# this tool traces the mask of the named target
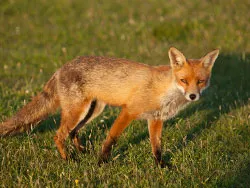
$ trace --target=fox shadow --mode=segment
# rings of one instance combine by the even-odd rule
[[[222,180],[218,182],[217,187],[222,187],[220,188],[227,187],[250,187],[250,161],[249,159],[247,160],[241,161],[239,166],[242,167],[235,173],[238,173],[234,176],[230,177],[229,183],[223,179]]]

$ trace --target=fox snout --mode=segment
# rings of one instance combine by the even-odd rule
[[[186,99],[190,101],[195,101],[199,100],[200,96],[200,94],[198,93],[186,93],[185,96]]]
[[[201,92],[197,86],[193,87],[193,89],[191,89],[187,87],[185,87],[185,85],[178,83],[176,83],[176,85],[179,90],[185,97],[188,101],[196,101],[200,99]]]
[[[196,98],[196,94],[190,94],[189,97],[191,100],[195,100]]]

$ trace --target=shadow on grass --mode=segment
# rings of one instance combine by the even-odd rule
[[[222,188],[228,187],[235,188],[233,187],[241,188],[250,187],[250,160],[248,159],[244,161],[239,162],[242,163],[238,166],[241,166],[237,169],[240,169],[234,173],[236,174],[229,174],[228,177],[222,179],[217,185],[219,187],[224,187]]]
[[[60,120],[61,118],[59,113],[57,113],[53,115],[48,117],[48,118],[42,121],[36,128],[32,130],[32,133],[42,133],[44,132],[57,130],[60,124]]]

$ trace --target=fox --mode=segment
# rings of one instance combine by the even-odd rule
[[[61,115],[60,125],[54,137],[54,141],[62,159],[69,159],[65,149],[65,142],[67,138],[70,138],[73,144],[78,151],[83,151],[84,149],[78,136],[80,129],[102,113],[106,105],[117,106],[122,109],[110,129],[105,140],[102,145],[99,155],[99,164],[109,161],[112,148],[124,130],[133,120],[140,119],[147,120],[150,141],[153,155],[156,164],[164,168],[165,163],[162,158],[161,140],[162,134],[163,122],[174,117],[189,104],[200,99],[202,92],[209,86],[213,66],[219,54],[218,49],[212,51],[199,59],[188,59],[176,47],[171,47],[168,52],[170,65],[164,65],[152,66],[145,64],[120,58],[97,56],[80,56],[68,62],[55,72],[43,88],[43,90],[13,116],[9,118],[0,124],[0,137],[15,135],[29,130],[47,117],[55,112],[59,107]]]

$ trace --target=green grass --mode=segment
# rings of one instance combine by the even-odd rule
[[[187,57],[198,58],[215,48],[221,48],[221,53],[214,67],[211,85],[201,100],[187,108],[175,118],[165,123],[162,142],[164,159],[172,163],[172,170],[158,168],[154,164],[149,141],[146,121],[134,121],[125,131],[113,149],[111,161],[101,167],[97,166],[97,156],[107,133],[120,109],[108,107],[103,114],[81,131],[81,140],[88,150],[83,154],[77,154],[69,141],[66,149],[71,153],[76,155],[76,161],[70,160],[66,162],[61,160],[53,142],[53,137],[60,121],[59,114],[54,115],[44,122],[30,133],[14,137],[0,138],[0,177],[1,187],[140,187],[250,187],[250,48],[249,37],[250,25],[249,2],[245,0],[200,1],[196,0],[188,1],[167,1],[163,0],[135,1],[74,1],[66,0],[36,1],[0,0],[0,121],[10,116],[33,96],[42,89],[43,85],[55,71],[66,62],[79,55],[100,55],[122,57],[153,65],[169,63],[167,52],[170,46],[174,46],[181,50]]]

